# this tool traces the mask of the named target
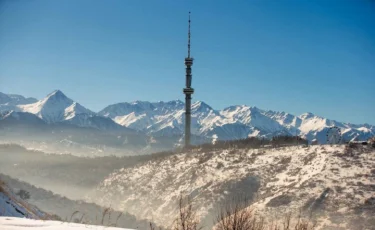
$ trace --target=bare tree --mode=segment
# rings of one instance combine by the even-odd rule
[[[215,229],[218,230],[264,230],[266,226],[265,227],[265,222],[263,217],[257,216],[254,210],[248,208],[249,206],[249,200],[246,198],[233,198],[229,203],[225,204],[221,207],[217,216],[217,223]]]
[[[196,213],[193,209],[192,201],[189,197],[185,197],[185,198],[181,196],[179,200],[179,215],[174,222],[173,229],[174,230],[199,230],[203,228],[199,226],[199,218],[198,218]]]

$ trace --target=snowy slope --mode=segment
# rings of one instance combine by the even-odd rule
[[[136,133],[136,130],[131,129],[120,125],[116,123],[111,119],[109,118],[96,115],[92,115],[85,113],[80,113],[82,114],[77,114],[71,118],[64,121],[62,123],[74,125],[81,127],[92,128],[98,129],[104,131],[114,132],[129,133]]]
[[[0,183],[0,230],[14,230],[45,229],[54,230],[77,229],[98,229],[96,230],[105,229],[111,230],[120,229],[124,228],[114,228],[103,226],[96,226],[84,224],[79,224],[69,223],[57,221],[45,221],[51,219],[51,216],[39,210],[34,206],[20,199],[14,195],[12,190],[5,185],[1,180]]]
[[[136,101],[131,103],[120,103],[108,106],[98,113],[100,115],[111,118],[118,123],[122,125],[127,127],[132,128],[143,131],[149,128],[149,126],[158,122],[166,119],[168,115],[176,111],[183,109],[184,105],[181,101],[159,102],[154,103],[142,101]]]
[[[0,92],[0,112],[8,111],[10,110],[14,110],[18,111],[19,110],[17,106],[18,105],[34,103],[37,101],[35,98],[26,98],[20,95],[12,94],[5,94]]]
[[[38,229],[57,230],[131,230],[129,229],[120,228],[101,226],[84,224],[80,224],[70,223],[58,221],[47,221],[27,219],[11,217],[0,217],[0,229],[5,230],[34,230]]]
[[[18,198],[14,195],[12,190],[7,187],[1,180],[0,183],[0,216],[20,217],[23,218],[42,219],[48,217],[48,215],[47,214],[42,212],[35,207]],[[1,228],[1,223],[0,226]]]
[[[274,149],[260,149],[238,150],[232,149],[207,152],[206,151],[178,154],[148,162],[135,167],[116,171],[101,183],[91,197],[92,201],[97,202],[102,205],[115,204],[114,209],[125,210],[139,218],[146,218],[154,220],[158,224],[166,226],[171,224],[176,215],[177,200],[180,194],[190,195],[203,220],[207,225],[212,224],[213,216],[216,212],[215,205],[231,197],[243,194],[253,199],[254,206],[269,218],[276,213],[285,214],[286,210],[294,212],[299,212],[300,208],[322,214],[331,221],[330,226],[334,226],[334,215],[340,212],[340,221],[348,226],[359,217],[364,224],[375,220],[371,212],[375,211],[375,202],[371,203],[375,196],[374,191],[375,187],[375,149],[369,149],[348,151],[342,146],[330,146],[291,147]],[[361,209],[361,217],[355,214]],[[344,229],[357,229],[349,227]]]
[[[12,123],[17,124],[28,123],[36,125],[42,125],[46,123],[41,119],[33,114],[24,112],[16,112],[12,110],[10,111],[8,111],[0,113],[0,123]]]

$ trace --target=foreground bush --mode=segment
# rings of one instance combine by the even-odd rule
[[[247,209],[249,202],[245,199],[241,201],[237,200],[234,200],[230,203],[225,204],[220,207],[219,213],[217,216],[215,230],[261,230],[265,229],[265,222],[264,218],[259,216],[255,215],[256,214],[253,210]]]
[[[213,230],[312,230],[316,227],[311,221],[302,219],[300,215],[294,221],[291,214],[286,215],[284,219],[280,221],[267,222],[263,216],[257,214],[253,209],[249,208],[250,204],[246,199],[241,200],[237,199],[229,203],[220,206],[218,214],[214,225]],[[193,208],[191,199],[181,197],[179,203],[179,212],[171,230],[198,230],[203,229],[199,222],[197,215]],[[150,230],[156,230],[156,228],[150,223]]]

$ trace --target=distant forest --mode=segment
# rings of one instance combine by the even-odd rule
[[[294,136],[280,135],[281,136],[276,136],[271,139],[262,138],[254,137],[250,137],[242,139],[225,141],[218,141],[214,143],[208,143],[200,145],[192,146],[188,149],[195,150],[197,149],[206,150],[222,149],[233,148],[241,149],[246,148],[251,148],[274,147],[292,146],[299,145],[308,145],[308,140],[302,138],[298,136]]]

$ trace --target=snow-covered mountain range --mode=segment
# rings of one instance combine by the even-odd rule
[[[221,110],[216,110],[200,100],[192,104],[192,131],[195,135],[226,140],[244,138],[251,136],[259,136],[268,138],[277,135],[299,135],[311,141],[316,138],[320,143],[325,143],[326,133],[329,127],[336,126],[340,128],[343,135],[343,139],[348,140],[355,138],[362,140],[367,139],[375,134],[375,127],[369,124],[357,125],[332,120],[315,115],[311,113],[307,113],[297,116],[287,113],[261,109],[244,105],[231,106]],[[108,106],[98,113],[101,115],[112,118],[116,122],[121,125],[155,135],[165,135],[182,134],[184,129],[184,103],[180,101],[161,102],[153,103],[141,101],[137,101],[132,103],[121,103]]]
[[[184,103],[178,100],[166,102],[150,102],[144,101],[126,102],[110,105],[97,113],[88,109],[64,95],[60,90],[56,90],[39,101],[33,98],[26,98],[22,96],[0,93],[0,120],[17,117],[22,120],[26,115],[19,113],[29,113],[28,120],[33,115],[49,124],[67,124],[106,131],[137,132],[156,137],[170,137],[183,135],[184,129]],[[227,140],[243,138],[254,136],[269,138],[278,135],[298,135],[311,141],[315,139],[322,143],[326,143],[326,133],[329,127],[336,126],[341,129],[343,140],[348,141],[354,139],[365,140],[375,135],[375,126],[367,124],[356,125],[328,119],[310,113],[306,113],[298,116],[287,113],[261,109],[244,105],[231,106],[221,110],[216,110],[202,101],[198,101],[192,104],[192,133],[199,138]]]
[[[49,94],[41,100],[27,99],[22,100],[24,97],[16,95],[18,97],[13,97],[19,100],[12,100],[0,105],[0,111],[3,111],[3,118],[11,116],[26,117],[20,113],[28,113],[30,118],[32,114],[49,124],[54,123],[64,123],[83,127],[96,128],[101,130],[120,131],[130,131],[125,127],[117,124],[111,119],[101,116],[96,115],[96,114],[78,103],[69,98],[59,90],[56,90]],[[32,102],[30,103],[26,103],[19,104],[22,102]],[[1,94],[6,96],[5,94]]]

